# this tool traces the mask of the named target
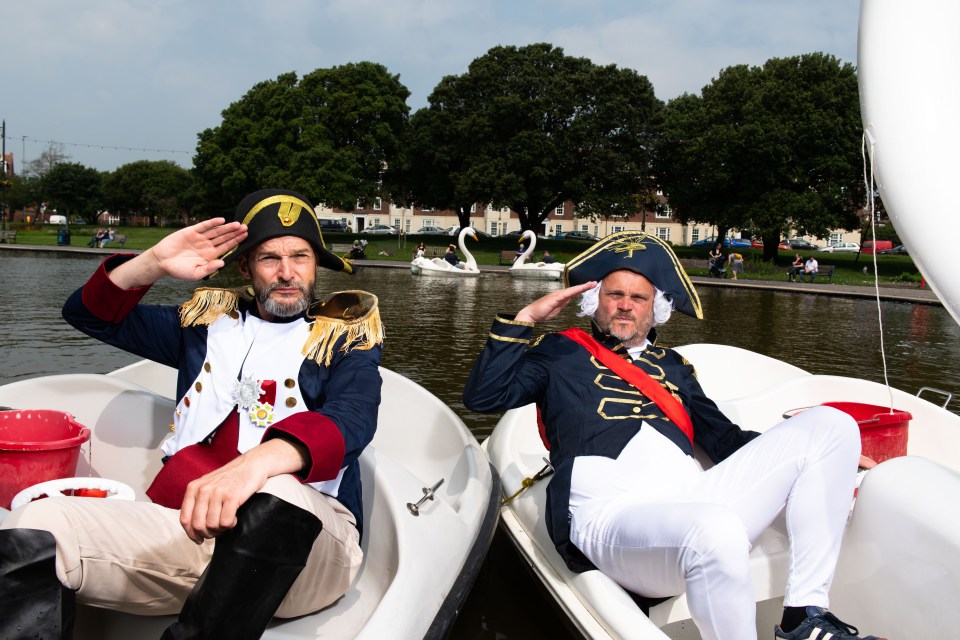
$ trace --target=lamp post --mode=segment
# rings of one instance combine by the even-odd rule
[[[6,221],[7,217],[5,196],[8,184],[5,145],[5,119],[0,126],[0,137],[2,137],[2,155],[0,155],[0,169],[3,169],[0,173],[0,215],[3,215],[0,219],[0,231],[4,231],[4,242],[6,242],[5,231],[6,233]]]

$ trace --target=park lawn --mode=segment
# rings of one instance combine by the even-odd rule
[[[349,233],[329,233],[324,236],[326,244],[340,243],[349,244],[357,237],[366,238],[368,242],[366,253],[369,259],[409,262],[414,249],[421,240],[429,247],[456,244],[456,238],[449,236],[410,236],[400,240],[395,236],[366,236]],[[813,254],[821,265],[836,265],[833,283],[860,286],[873,284],[873,256],[850,253],[831,253],[817,252]],[[786,280],[785,273],[795,252],[779,251],[775,265],[761,261],[762,249],[741,249],[745,259],[745,270],[740,277],[746,280]],[[919,286],[920,275],[911,258],[903,255],[881,255],[876,258],[881,283]],[[476,242],[467,239],[467,247],[480,265],[498,265],[500,252],[506,250],[513,251],[519,246],[515,237],[485,237]],[[590,243],[576,240],[543,239],[537,241],[535,256],[538,260],[544,250],[549,251],[558,263],[566,263],[590,247]],[[124,249],[145,250],[176,229],[168,227],[118,227],[116,233],[128,235]],[[17,244],[56,246],[58,230],[55,226],[19,227],[8,225],[18,231]],[[71,237],[70,246],[84,247],[97,230],[96,226],[70,226]],[[701,247],[673,246],[679,258],[706,260],[706,252]],[[693,276],[707,276],[706,268],[689,268],[688,273]],[[119,248],[109,244],[107,248]],[[869,270],[864,275],[863,267]]]

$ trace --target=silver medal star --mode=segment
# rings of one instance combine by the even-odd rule
[[[238,406],[238,412],[241,408],[246,409],[251,407],[259,401],[259,397],[263,394],[263,390],[261,386],[261,382],[248,375],[244,375],[241,379],[237,381],[231,395],[232,399]]]

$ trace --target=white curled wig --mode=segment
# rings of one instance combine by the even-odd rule
[[[673,304],[660,289],[655,287],[655,294],[653,306],[653,327],[666,323],[669,319],[673,311]],[[599,304],[599,292],[602,285],[598,284],[599,285],[585,292],[581,295],[579,317],[589,317],[593,318]]]

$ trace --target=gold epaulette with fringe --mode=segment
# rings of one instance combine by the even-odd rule
[[[229,289],[201,287],[195,290],[193,297],[179,307],[180,322],[182,327],[201,325],[210,325],[223,315],[237,310],[241,298],[252,299],[252,294],[244,288]]]
[[[354,349],[367,350],[383,342],[384,332],[378,308],[377,296],[364,291],[353,290],[332,293],[325,300],[312,304],[305,319],[312,326],[302,350],[303,355],[319,364],[327,366],[332,362],[334,346],[341,337],[346,337],[340,350],[345,353]],[[209,325],[225,314],[235,315],[241,300],[253,301],[253,294],[249,287],[227,289],[202,287],[197,289],[191,299],[179,308],[181,326]]]
[[[310,333],[302,352],[304,356],[322,365],[329,365],[332,359],[336,342],[345,335],[345,341],[340,350],[344,353],[354,349],[368,350],[383,342],[384,332],[378,308],[378,300],[376,296],[368,292],[357,290],[351,290],[332,293],[326,300],[314,304],[308,312],[307,318],[312,324]]]

